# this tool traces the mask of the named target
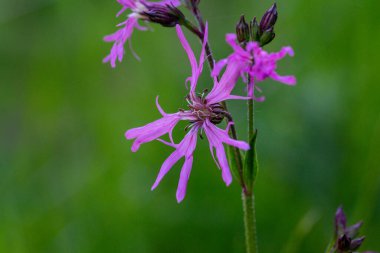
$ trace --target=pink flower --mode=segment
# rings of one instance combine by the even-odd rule
[[[269,53],[264,50],[255,42],[248,42],[245,48],[243,48],[237,43],[235,34],[226,34],[226,42],[233,48],[234,52],[226,59],[219,61],[213,71],[213,76],[217,76],[223,68],[227,65],[226,71],[231,69],[243,78],[244,82],[248,82],[246,75],[247,73],[250,77],[250,83],[248,83],[248,95],[253,98],[260,101],[264,99],[263,97],[258,98],[254,97],[254,89],[261,91],[255,84],[256,81],[262,81],[268,78],[272,78],[272,79],[288,85],[296,85],[296,78],[293,76],[281,76],[276,72],[277,66],[277,61],[283,58],[287,55],[294,56],[293,48],[289,47],[283,47],[278,53]]]
[[[112,48],[110,54],[105,57],[103,61],[105,63],[109,62],[113,68],[116,67],[116,61],[121,62],[125,52],[124,47],[125,43],[129,40],[132,34],[134,29],[145,31],[147,28],[143,26],[139,25],[138,20],[148,20],[148,16],[144,14],[148,12],[151,9],[157,7],[169,5],[174,7],[180,5],[180,0],[166,0],[158,2],[151,2],[144,0],[117,0],[120,5],[122,5],[122,9],[117,13],[117,17],[121,15],[125,11],[129,9],[133,12],[128,15],[128,17],[126,20],[118,25],[118,27],[123,27],[119,29],[119,30],[112,34],[104,37],[104,41],[114,43]]]
[[[173,114],[166,114],[156,100],[157,107],[163,117],[142,127],[128,130],[125,135],[127,139],[135,139],[132,148],[133,152],[137,151],[141,144],[154,140],[158,140],[165,144],[175,148],[175,151],[166,159],[162,165],[156,180],[152,187],[152,190],[156,188],[162,179],[171,168],[175,164],[182,158],[184,158],[184,163],[181,172],[176,195],[177,201],[181,202],[185,197],[187,185],[193,162],[193,154],[196,146],[198,135],[202,136],[202,132],[204,132],[209,142],[210,151],[215,162],[222,172],[222,177],[227,186],[231,183],[232,178],[224,147],[224,143],[245,150],[250,148],[246,142],[240,141],[230,138],[228,134],[229,128],[232,122],[229,123],[226,129],[220,129],[215,125],[222,122],[228,114],[220,103],[226,99],[241,98],[239,97],[230,95],[231,90],[222,88],[228,86],[231,78],[237,78],[236,75],[227,75],[219,82],[215,81],[212,91],[207,95],[198,95],[195,91],[198,79],[202,71],[205,58],[205,47],[207,40],[207,23],[200,59],[198,63],[196,58],[179,25],[176,28],[178,36],[189,58],[192,69],[192,75],[188,79],[190,86],[189,94],[187,98],[189,110],[182,110]],[[187,129],[190,129],[181,142],[177,144],[173,142],[172,133],[173,129],[180,120],[190,121]],[[170,143],[159,138],[165,133],[169,135]]]

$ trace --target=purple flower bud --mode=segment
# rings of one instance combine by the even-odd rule
[[[153,5],[149,6],[148,10],[143,12],[142,14],[145,18],[151,22],[160,24],[165,27],[173,27],[177,25],[178,24],[182,24],[185,18],[184,19],[184,14],[178,9],[172,5],[166,4],[168,5]]]
[[[260,24],[260,31],[263,32],[271,28],[275,25],[278,16],[276,3],[274,3],[266,12],[262,18]]]
[[[362,237],[355,239],[351,241],[350,250],[355,250],[359,248],[365,239],[365,238],[363,235]]]
[[[346,217],[343,211],[342,207],[339,207],[336,212],[335,217],[335,227],[336,237],[338,237],[342,234],[344,233],[346,226]]]
[[[250,37],[250,29],[248,24],[246,23],[244,15],[242,15],[239,22],[237,23],[236,27],[236,31],[237,39],[239,42],[240,43],[245,43],[249,41]]]

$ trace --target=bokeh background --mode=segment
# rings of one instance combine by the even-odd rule
[[[229,188],[225,187],[209,153],[206,141],[199,141],[186,199],[177,205],[175,194],[180,165],[176,165],[154,192],[149,191],[161,164],[173,149],[157,142],[146,144],[135,154],[130,151],[131,142],[124,139],[124,130],[145,124],[159,117],[153,100],[159,94],[161,104],[170,113],[185,105],[184,79],[190,75],[190,66],[173,29],[152,25],[154,32],[136,32],[133,36],[133,47],[143,61],[137,62],[128,50],[124,61],[115,70],[101,61],[112,45],[103,42],[101,37],[115,31],[115,25],[124,19],[114,17],[119,8],[117,1],[75,0],[0,0],[0,252],[136,252],[143,253],[176,252],[244,252],[243,220],[239,186],[235,181]],[[378,11],[380,4],[377,0],[346,0],[326,1],[278,0],[279,20],[276,27],[277,39],[266,49],[274,51],[285,45],[293,45],[297,57],[281,60],[279,73],[297,75],[298,85],[292,88],[269,80],[261,85],[268,100],[256,105],[256,121],[259,132],[258,146],[261,169],[256,187],[256,197],[260,252],[305,253],[322,253],[333,232],[333,216],[337,207],[342,203],[351,223],[361,219],[366,220],[362,231],[367,237],[363,249],[380,250],[380,116],[378,47],[380,40]],[[265,0],[203,0],[201,6],[210,27],[210,42],[216,58],[222,58],[231,51],[224,41],[224,34],[234,30],[234,25],[243,12],[249,17],[260,16],[273,2]],[[244,101],[230,103],[241,138],[246,138]],[[209,87],[210,81],[206,70],[199,87]],[[199,52],[199,41],[187,34],[193,47]],[[180,125],[176,133],[177,140],[184,134]],[[240,83],[236,93],[242,92],[244,86]]]

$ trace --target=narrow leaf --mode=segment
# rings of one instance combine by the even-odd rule
[[[233,147],[234,146],[227,145],[227,156],[230,168],[231,171],[234,178],[235,179],[238,181],[241,186],[243,186],[242,178],[241,177],[239,171],[239,167],[236,158],[236,152],[240,152],[240,150]]]
[[[256,130],[250,141],[250,149],[246,153],[243,172],[244,172],[244,180],[246,183],[247,189],[252,192],[254,183],[256,179],[258,173],[259,167],[257,157],[256,143],[257,135],[257,130]]]

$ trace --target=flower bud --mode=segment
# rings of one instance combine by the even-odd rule
[[[263,16],[260,22],[260,29],[261,33],[268,30],[268,29],[273,28],[277,20],[278,16],[276,3],[274,3],[266,12]]]
[[[260,46],[263,46],[270,43],[275,37],[275,34],[273,30],[273,26],[272,28],[270,28],[262,33],[262,34],[259,41],[260,41]]]
[[[142,14],[145,18],[151,22],[160,24],[165,27],[173,27],[177,25],[177,24],[181,24],[184,20],[184,15],[180,10],[173,6],[168,4],[169,5],[155,5],[149,6],[148,10],[142,13]]]
[[[240,43],[245,43],[249,41],[250,39],[250,29],[248,24],[246,23],[244,15],[242,15],[239,22],[237,23],[236,28],[236,32],[237,38]]]
[[[254,41],[258,42],[260,41],[259,28],[259,26],[256,18],[255,16],[253,20],[251,20],[250,25],[250,32],[251,40]]]

